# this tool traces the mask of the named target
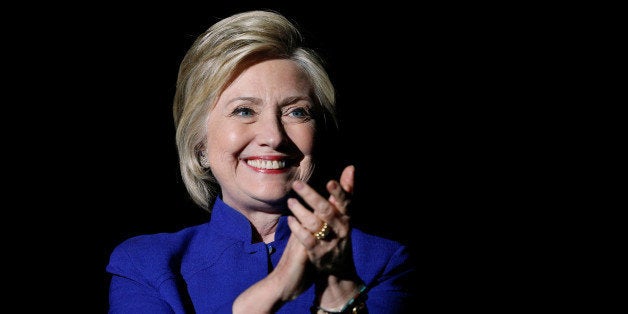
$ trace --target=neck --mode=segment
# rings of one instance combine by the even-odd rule
[[[280,218],[280,214],[272,214],[261,212],[253,211],[255,212],[251,212],[245,213],[246,218],[247,217],[253,228],[253,242],[257,242],[262,241],[265,243],[269,243],[274,241],[275,232]]]
[[[253,230],[252,235],[252,239],[253,243],[262,241],[265,243],[269,243],[274,241],[275,232],[283,209],[287,211],[285,199],[272,203],[268,203],[260,201],[256,202],[239,202],[237,198],[231,198],[226,195],[223,195],[223,202],[224,202],[244,215],[248,220],[252,226]]]

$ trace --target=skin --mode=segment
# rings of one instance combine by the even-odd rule
[[[296,297],[318,278],[316,282],[320,306],[331,310],[343,305],[354,293],[358,285],[351,256],[349,216],[347,210],[353,190],[354,168],[349,165],[342,173],[339,180],[330,180],[327,185],[327,197],[321,195],[306,183],[314,168],[313,156],[316,122],[312,113],[315,103],[310,97],[312,86],[306,77],[291,60],[275,59],[258,63],[243,71],[223,92],[208,117],[205,150],[212,172],[221,186],[223,201],[247,217],[262,241],[268,243],[273,241],[276,228],[282,210],[289,208],[295,215],[287,220],[292,232],[286,248],[278,264],[269,275],[242,293],[235,301],[233,307],[233,313],[272,313],[284,303]],[[317,240],[313,234],[320,229],[326,221],[332,231],[329,238]],[[296,192],[306,204],[288,196],[291,191]],[[314,272],[325,274],[314,277],[308,275]]]
[[[262,232],[261,236],[267,242],[272,241],[274,225],[279,216],[280,210],[285,209],[286,199],[292,183],[296,180],[308,181],[313,168],[312,154],[316,129],[316,123],[311,114],[314,104],[310,96],[312,87],[307,79],[291,60],[269,60],[254,65],[244,71],[224,90],[207,120],[208,133],[205,144],[207,157],[213,173],[221,186],[223,201],[240,211]],[[264,160],[286,161],[286,167],[278,169],[265,169],[261,165],[247,164],[248,161],[259,163]]]

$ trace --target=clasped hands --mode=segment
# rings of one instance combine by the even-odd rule
[[[354,166],[347,166],[343,171],[339,180],[331,180],[325,185],[329,194],[328,198],[323,197],[314,189],[302,181],[295,181],[292,188],[312,210],[309,209],[295,198],[288,199],[288,206],[294,215],[288,218],[288,223],[292,232],[292,237],[296,237],[306,251],[308,259],[315,267],[317,271],[330,274],[345,272],[348,267],[353,268],[351,257],[351,252],[349,236],[350,232],[350,225],[347,210],[354,185]]]
[[[274,270],[263,280],[248,289],[239,296],[234,304],[234,311],[244,310],[249,314],[254,308],[257,314],[271,312],[283,303],[294,299],[314,283],[316,290],[316,306],[332,309],[347,303],[359,288],[360,280],[357,276],[352,256],[349,217],[347,209],[354,186],[354,166],[348,166],[342,172],[339,180],[330,180],[325,186],[330,195],[326,198],[322,196],[305,182],[297,181],[293,183],[294,190],[301,198],[304,204],[295,198],[288,199],[288,206],[294,215],[288,217],[288,224],[292,232],[285,249]]]

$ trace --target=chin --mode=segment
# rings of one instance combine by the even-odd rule
[[[273,204],[282,202],[285,203],[290,194],[290,190],[284,185],[278,186],[267,186],[262,190],[258,191],[252,194],[258,199],[265,202],[265,203],[269,203]]]

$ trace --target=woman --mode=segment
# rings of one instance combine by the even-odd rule
[[[365,233],[351,227],[348,207],[354,184],[354,166],[346,166],[338,180],[328,180],[324,194],[312,188],[320,163],[324,134],[336,126],[334,88],[316,53],[303,47],[300,33],[290,21],[276,12],[252,11],[233,15],[218,22],[198,37],[184,58],[180,67],[173,107],[176,127],[176,138],[182,177],[192,200],[212,213],[210,222],[176,232],[137,236],[116,246],[106,270],[111,274],[110,295],[110,313],[375,313],[400,313],[405,310],[410,297],[409,279],[414,270],[406,247],[397,242]]]

